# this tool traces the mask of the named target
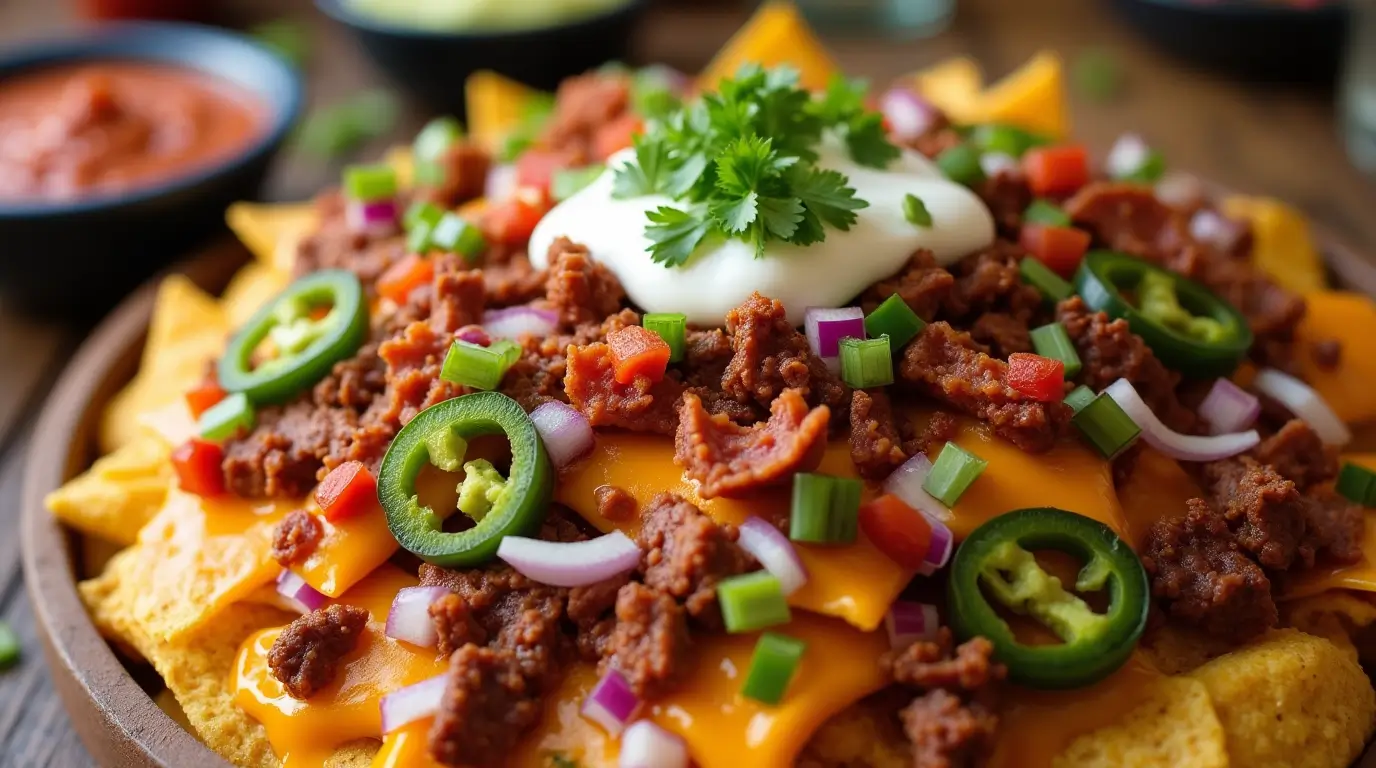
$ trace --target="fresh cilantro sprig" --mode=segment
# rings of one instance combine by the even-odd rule
[[[656,116],[645,135],[634,140],[634,161],[623,164],[613,175],[614,198],[662,195],[681,205],[663,205],[647,213],[651,257],[668,267],[684,264],[703,241],[711,237],[734,238],[750,243],[759,258],[770,241],[806,246],[825,240],[827,226],[846,231],[856,222],[856,212],[869,204],[857,197],[845,174],[817,167],[817,148],[826,132],[842,139],[855,163],[882,169],[900,153],[885,137],[880,115],[864,108],[865,84],[836,78],[820,99],[800,87],[796,70],[784,67],[767,70],[749,65],[701,99]]]

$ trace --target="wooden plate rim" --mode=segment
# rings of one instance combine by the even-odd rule
[[[134,372],[152,311],[158,278],[151,280],[123,301],[84,342],[59,379],[37,422],[26,469],[21,514],[21,548],[25,580],[39,625],[48,666],[77,732],[101,765],[177,767],[190,765],[229,768],[233,767],[174,722],[134,680],[93,625],[76,591],[72,548],[75,538],[45,510],[44,495],[87,467],[98,413],[108,399]],[[1315,227],[1315,237],[1330,268],[1345,286],[1376,297],[1376,264],[1327,230]],[[217,294],[246,255],[237,243],[224,243],[174,269]],[[1376,768],[1375,745],[1359,758],[1356,768]]]

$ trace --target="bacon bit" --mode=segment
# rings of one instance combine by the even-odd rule
[[[377,483],[367,468],[361,461],[347,461],[337,467],[328,474],[317,489],[314,496],[326,520],[335,521],[352,517],[377,506]]]
[[[688,478],[701,484],[700,495],[704,498],[735,495],[786,479],[796,472],[815,468],[820,461],[826,444],[830,410],[825,404],[809,410],[806,402],[798,389],[786,389],[772,402],[770,419],[765,423],[743,428],[723,414],[710,415],[696,393],[685,393],[679,412],[680,420],[675,439],[675,463],[683,467]]]
[[[664,378],[671,353],[669,345],[657,334],[640,326],[628,326],[608,334],[607,341],[615,367],[615,378],[618,383],[631,384],[637,376],[644,376],[652,382],[658,382]]]
[[[398,304],[405,304],[409,296],[415,289],[430,284],[434,276],[434,262],[415,253],[408,254],[385,270],[377,280],[377,290],[380,295]]]
[[[185,491],[204,497],[220,495],[225,491],[224,477],[221,467],[224,457],[223,449],[216,443],[193,437],[172,452],[171,460],[179,480],[180,487]]]
[[[1054,402],[1064,398],[1064,362],[1030,353],[1015,353],[1010,355],[1007,382],[1013,388],[1039,402]]]

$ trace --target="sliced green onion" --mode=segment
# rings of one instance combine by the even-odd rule
[[[0,669],[4,669],[14,665],[19,660],[21,651],[21,644],[16,634],[7,623],[0,621]]]
[[[909,223],[925,228],[930,228],[933,224],[933,218],[922,200],[910,193],[905,195],[903,207],[905,218]]]
[[[791,614],[778,578],[767,571],[761,570],[724,579],[717,584],[717,592],[726,629],[729,633],[743,633],[791,622]]]
[[[1337,491],[1345,497],[1357,504],[1368,507],[1376,507],[1376,473],[1366,468],[1350,462],[1346,462],[1342,465],[1336,484]]]
[[[1023,219],[1025,223],[1033,223],[1061,227],[1071,226],[1072,218],[1054,202],[1040,198],[1033,200],[1024,212]]]
[[[448,116],[442,116],[433,119],[425,125],[415,138],[413,145],[414,158],[419,161],[430,162],[438,160],[450,147],[463,138],[464,132],[462,126],[456,118]]]
[[[439,222],[433,222],[426,220],[421,220],[408,230],[406,241],[407,250],[412,253],[424,254],[430,250],[432,243],[432,237],[435,225]]]
[[[599,164],[580,168],[564,169],[556,170],[551,177],[551,195],[556,202],[566,200],[592,183],[605,172],[605,166]]]
[[[1053,302],[1058,302],[1070,297],[1073,293],[1072,285],[1035,258],[1029,256],[1022,259],[1019,264],[1019,270],[1024,282],[1037,288],[1048,299]]]
[[[926,324],[899,295],[895,294],[889,297],[863,320],[867,336],[873,338],[888,337],[891,349],[900,349],[925,328]]]
[[[423,222],[427,222],[432,226],[444,216],[445,211],[433,203],[423,200],[415,200],[407,209],[403,216],[403,226],[408,231]]]
[[[369,202],[393,197],[397,191],[397,178],[395,170],[389,165],[381,164],[348,166],[344,172],[344,185],[347,196],[351,199],[363,202]]]
[[[856,537],[862,484],[858,479],[837,477],[808,473],[796,473],[794,477],[789,536],[792,541],[825,544],[843,544],[853,542]]]
[[[1046,139],[1016,127],[1008,125],[991,123],[975,126],[970,134],[970,139],[980,150],[1008,155],[1018,159],[1030,148],[1047,143]]]
[[[1084,407],[1088,405],[1095,399],[1096,395],[1092,389],[1084,385],[1080,385],[1065,396],[1064,403],[1072,408],[1075,413],[1080,412]]]
[[[1036,353],[1044,357],[1062,361],[1064,365],[1064,378],[1071,379],[1082,370],[1082,362],[1063,325],[1059,321],[1031,330],[1030,335]]]
[[[890,341],[888,337],[882,337],[864,340],[848,337],[840,340],[839,345],[842,378],[845,383],[853,388],[868,388],[888,385],[893,383],[893,371]]]
[[[988,462],[962,448],[954,442],[948,442],[942,450],[923,483],[922,488],[930,495],[943,503],[946,507],[953,507],[960,497],[987,467]]]
[[[203,412],[198,420],[197,427],[199,434],[204,438],[211,440],[226,440],[242,432],[249,432],[254,428],[256,421],[254,408],[244,393],[238,392],[229,395]]]
[[[797,671],[807,644],[799,639],[772,632],[763,632],[757,641],[741,692],[743,696],[768,704],[777,704],[782,698],[789,684]]]
[[[441,369],[440,379],[480,390],[493,390],[498,386],[510,365],[519,357],[521,347],[508,340],[495,341],[489,348],[465,341],[455,340],[447,354]]]
[[[957,183],[967,186],[973,186],[983,181],[985,177],[979,162],[980,153],[973,145],[966,143],[949,148],[938,155],[935,160],[937,166],[948,178]]]
[[[487,241],[481,232],[474,226],[453,212],[443,214],[430,231],[429,238],[431,243],[442,250],[459,254],[468,262],[473,263],[487,248]]]
[[[1124,411],[1113,398],[1105,394],[1100,394],[1076,412],[1072,419],[1073,423],[1087,440],[1096,447],[1105,458],[1114,459],[1130,446],[1141,433],[1141,429]]]
[[[657,334],[664,340],[671,350],[670,362],[679,362],[684,359],[686,347],[686,315],[682,313],[649,313],[644,316],[642,321],[643,327]]]

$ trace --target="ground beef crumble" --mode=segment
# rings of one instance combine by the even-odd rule
[[[754,560],[737,544],[738,532],[734,526],[715,522],[691,503],[676,495],[665,493],[652,499],[643,513],[643,523],[638,541],[644,551],[643,566],[645,584],[683,601],[689,616],[710,626],[717,626],[720,617],[716,609],[716,586],[722,579],[754,569]]]
[[[1297,556],[1307,564],[1313,564],[1313,553],[1300,547],[1304,531],[1304,520],[1298,492],[1294,484],[1282,477],[1270,466],[1261,464],[1249,457],[1239,457],[1209,463],[1202,466],[1203,476],[1211,491],[1213,508],[1220,511],[1232,530],[1238,544],[1253,555],[1262,566],[1276,571],[1288,569]]]
[[[599,515],[604,519],[616,522],[632,520],[636,515],[639,508],[638,502],[632,494],[619,486],[611,485],[601,485],[596,488],[594,492]]]
[[[785,390],[794,389],[811,405],[826,405],[842,414],[849,394],[848,389],[820,358],[813,354],[806,338],[788,320],[782,303],[754,292],[744,303],[727,313],[726,325],[732,341],[733,355],[725,370],[720,386],[726,394],[741,403],[755,403],[769,409]]]
[[[882,480],[907,459],[888,396],[881,390],[870,391],[858,390],[853,392],[850,416],[850,455],[861,477],[872,480]]]
[[[546,289],[547,301],[558,313],[561,322],[570,327],[588,323],[600,323],[602,319],[617,312],[625,295],[619,280],[604,266],[592,260],[587,248],[561,236],[551,244],[548,255],[549,273]]]
[[[921,249],[913,254],[904,268],[892,277],[878,282],[868,288],[861,297],[861,305],[866,313],[873,312],[883,301],[896,294],[922,319],[929,322],[933,320],[951,292],[955,283],[955,277],[944,268],[938,265],[933,254],[929,250]]]
[[[290,511],[274,529],[272,548],[272,556],[283,568],[304,561],[314,552],[324,532],[318,517],[303,509]]]
[[[632,689],[642,698],[652,698],[673,686],[681,672],[689,647],[689,634],[685,610],[671,595],[632,581],[619,589],[615,607],[616,626],[607,642],[604,669],[614,669],[620,672]]]
[[[502,764],[527,730],[537,723],[543,708],[544,688],[526,674],[522,658],[517,651],[506,647],[484,647],[468,643],[451,655],[446,687],[429,733],[430,755],[443,765],[459,768],[483,768]]]
[[[913,746],[914,765],[924,768],[956,768],[978,764],[992,748],[998,720],[992,709],[996,687],[1007,675],[1006,667],[992,660],[993,646],[986,638],[976,637],[954,649],[950,629],[942,627],[933,641],[920,640],[900,650],[888,653],[880,660],[884,670],[898,684],[921,693],[898,713],[903,728]]]
[[[293,698],[305,700],[332,682],[343,658],[355,648],[369,619],[368,610],[355,606],[336,604],[301,616],[286,627],[274,642],[268,654],[268,665],[273,675]]]
[[[739,495],[760,487],[784,481],[799,471],[807,471],[817,466],[825,450],[830,412],[825,405],[810,409],[799,390],[786,389],[774,400],[769,420],[744,428],[724,415],[710,415],[695,393],[684,394],[675,441],[675,463],[684,468],[686,477],[700,484],[699,493],[705,498]]]
[[[1301,492],[1336,478],[1339,467],[1338,453],[1335,447],[1326,445],[1306,423],[1298,419],[1292,419],[1279,430],[1265,439],[1251,453],[1259,463],[1269,465],[1281,476],[1293,482]]]
[[[905,733],[913,746],[913,768],[964,768],[977,765],[992,751],[998,720],[992,710],[977,702],[965,703],[958,695],[937,688],[914,699],[899,715]]]

